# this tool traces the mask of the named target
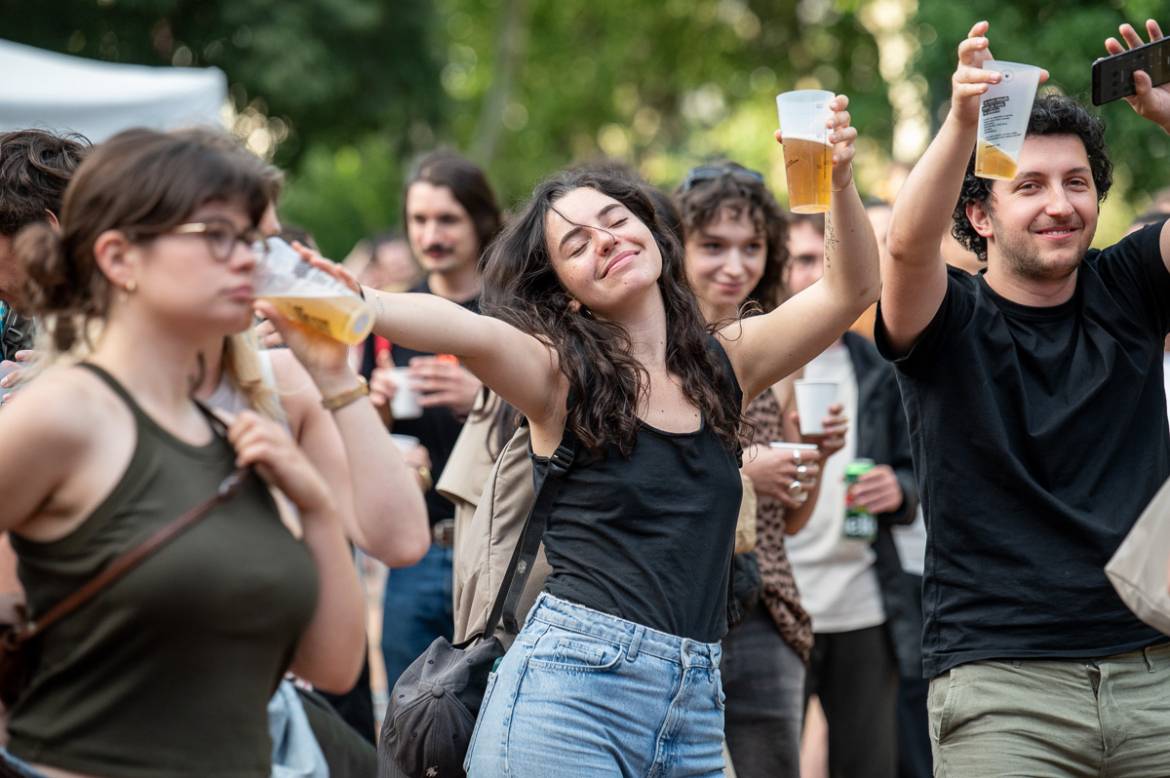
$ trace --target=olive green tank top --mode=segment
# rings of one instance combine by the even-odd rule
[[[239,493],[39,638],[39,662],[28,690],[11,711],[9,750],[23,760],[110,778],[159,778],[203,776],[269,778],[271,745],[267,723],[267,703],[290,662],[298,640],[314,612],[317,594],[317,571],[307,548],[286,529],[264,484],[253,474]],[[122,552],[210,496],[234,467],[235,452],[220,433],[206,446],[190,446],[158,426],[108,373],[87,364],[131,408],[138,440],[127,469],[111,493],[82,525],[60,540],[40,543],[13,535],[12,542],[19,559],[18,571],[34,618],[79,588]]]

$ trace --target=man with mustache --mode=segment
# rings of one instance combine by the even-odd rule
[[[423,353],[392,343],[388,353],[380,354],[370,377],[371,393],[387,407],[395,389],[389,373],[394,367],[409,368],[408,379],[423,408],[421,418],[391,420],[393,432],[415,437],[429,453],[432,468],[422,476],[433,539],[430,551],[413,567],[392,570],[388,578],[385,595],[382,640],[388,687],[437,636],[453,637],[452,569],[455,507],[432,487],[441,474],[461,429],[483,385],[452,356]],[[410,249],[426,276],[411,292],[438,295],[478,312],[480,279],[477,267],[479,257],[502,226],[497,201],[482,169],[451,151],[437,151],[422,158],[407,182],[404,197],[404,218]]]
[[[1104,575],[1104,566],[1170,472],[1170,447],[1162,373],[1163,340],[1170,330],[1170,227],[1153,224],[1102,250],[1089,249],[1112,175],[1101,122],[1068,96],[1037,96],[1014,179],[991,181],[972,174],[981,96],[1003,76],[988,68],[988,23],[979,21],[959,47],[950,113],[898,197],[890,226],[875,339],[897,368],[928,531],[924,579],[924,660],[936,776],[1165,776],[1170,759],[1170,642],[1127,610]],[[1170,85],[1154,88],[1148,75],[1139,71],[1130,106],[1165,132],[1170,132]],[[979,276],[946,268],[936,248],[947,227],[988,265]],[[1130,49],[1143,43],[1129,24],[1120,31]],[[1156,21],[1145,25],[1151,39],[1163,37]],[[1110,54],[1124,50],[1119,40],[1107,40]]]

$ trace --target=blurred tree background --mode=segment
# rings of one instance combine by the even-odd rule
[[[782,159],[773,139],[776,93],[793,88],[822,87],[850,94],[855,124],[862,130],[857,176],[865,192],[889,198],[945,114],[955,47],[975,19],[966,10],[942,0],[333,0],[83,0],[36,4],[20,0],[0,0],[0,30],[19,42],[85,57],[140,64],[221,67],[230,80],[233,130],[290,173],[282,215],[314,232],[326,253],[340,259],[359,238],[398,223],[402,181],[414,156],[437,145],[456,146],[486,166],[505,206],[515,206],[540,178],[571,162],[611,157],[626,162],[668,190],[696,162],[728,156],[765,173],[783,201]],[[1163,9],[1157,0],[990,0],[982,6],[997,56],[1049,67],[1054,88],[1088,99],[1090,64],[1122,20],[1139,21]],[[1166,164],[1170,140],[1119,103],[1104,107],[1119,185],[1107,206],[1100,239],[1113,239],[1150,192],[1167,184]]]

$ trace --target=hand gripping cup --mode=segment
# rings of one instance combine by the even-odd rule
[[[988,60],[982,68],[1003,73],[1000,83],[994,84],[981,96],[975,168],[975,175],[985,178],[1009,180],[1014,179],[1018,171],[1018,160],[1025,138],[1031,110],[1039,82],[1041,69],[1030,65],[1001,61]]]
[[[799,90],[779,94],[776,99],[782,136],[790,210],[797,213],[821,213],[829,211],[831,192],[832,150],[828,140],[829,130],[827,124],[831,116],[829,105],[834,96],[832,92],[820,90]]]
[[[352,345],[362,342],[373,328],[373,315],[364,301],[353,291],[337,279],[305,262],[293,248],[279,238],[267,238],[267,254],[256,270],[256,296],[272,303],[282,315],[299,324],[339,341]]]

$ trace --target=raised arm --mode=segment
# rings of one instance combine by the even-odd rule
[[[376,314],[375,332],[391,341],[416,350],[452,354],[485,384],[536,424],[563,414],[563,408],[558,411],[556,399],[563,396],[563,391],[554,391],[562,384],[555,354],[552,349],[537,339],[498,319],[476,314],[455,303],[435,295],[386,293],[366,288],[364,292]]]
[[[943,302],[947,286],[946,266],[938,247],[950,225],[954,207],[959,198],[968,163],[977,138],[980,96],[1001,79],[1000,74],[982,68],[983,63],[991,58],[987,34],[989,23],[982,21],[975,24],[958,47],[958,66],[952,77],[952,97],[950,111],[940,130],[905,182],[894,204],[887,239],[887,252],[881,267],[883,283],[881,302],[882,324],[889,342],[899,353],[908,351],[930,322]]]
[[[1170,83],[1155,88],[1148,73],[1139,70],[1134,73],[1135,96],[1124,98],[1136,113],[1160,126],[1165,132],[1170,133]],[[1105,47],[1109,55],[1121,54],[1126,50],[1142,46],[1143,42],[1135,29],[1130,24],[1123,24],[1118,28],[1124,44],[1111,36],[1105,42]],[[1170,272],[1170,221],[1162,227],[1160,243],[1163,261]],[[1148,18],[1145,25],[1150,42],[1161,39],[1164,35],[1157,21]]]
[[[730,325],[721,332],[723,344],[734,366],[746,403],[810,360],[834,342],[877,297],[880,287],[876,239],[854,183],[851,166],[857,130],[849,125],[848,98],[839,95],[830,104],[832,111],[830,141],[833,145],[832,195],[826,221],[824,275],[820,280],[767,315],[752,317]],[[776,140],[783,142],[779,131]]]
[[[347,535],[360,549],[393,568],[416,563],[429,549],[430,539],[425,504],[411,468],[407,466],[373,406],[365,397],[330,412],[322,406],[322,395],[337,396],[357,386],[358,378],[345,362],[345,346],[340,346],[340,361],[332,369],[304,366],[294,358],[297,334],[287,331],[296,325],[286,324],[281,326],[290,349],[269,351],[280,395],[297,441],[328,483],[333,484]],[[349,490],[338,488],[340,484],[350,484]]]

